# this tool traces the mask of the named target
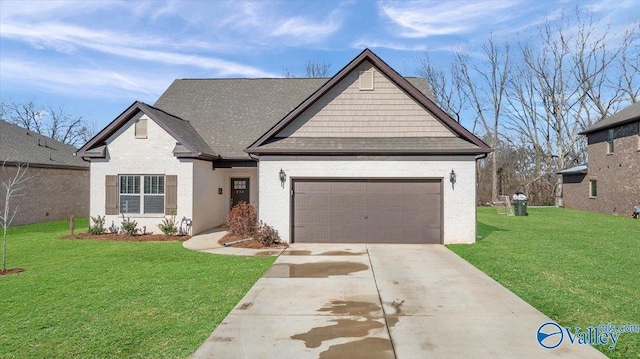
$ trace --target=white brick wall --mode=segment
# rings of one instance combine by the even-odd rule
[[[407,178],[418,177],[443,178],[443,189],[444,243],[474,243],[476,234],[476,217],[475,194],[476,181],[475,160],[473,156],[388,159],[364,158],[356,159],[345,157],[320,157],[266,156],[262,155],[259,164],[259,199],[260,203],[259,218],[278,229],[282,240],[289,243],[290,235],[290,195],[292,177],[320,177],[343,178],[363,177],[380,178]],[[287,173],[287,181],[283,189],[279,179],[279,172],[281,168]],[[457,181],[453,190],[448,176],[453,168],[457,176]]]
[[[95,159],[91,160],[90,183],[91,188],[90,197],[90,216],[105,215],[105,175],[134,174],[145,174],[178,175],[178,196],[177,217],[193,218],[193,161],[189,159],[178,160],[172,152],[177,141],[160,127],[152,120],[148,120],[148,135],[146,139],[136,139],[134,132],[134,118],[115,133],[107,142],[107,159]],[[160,233],[157,226],[165,215],[130,214],[127,216],[138,222],[139,227],[146,226],[148,231]],[[110,226],[112,221],[119,227],[121,222],[121,216],[109,215],[106,219],[106,225]]]

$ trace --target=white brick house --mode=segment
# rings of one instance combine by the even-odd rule
[[[119,223],[122,213],[155,232],[162,218],[170,213],[192,219],[195,234],[223,223],[231,206],[240,201],[248,201],[257,207],[260,219],[274,226],[286,242],[386,242],[419,243],[471,243],[475,241],[475,161],[492,150],[487,145],[440,110],[425,94],[428,90],[424,79],[404,79],[367,48],[331,79],[230,79],[176,80],[152,107],[137,101],[77,152],[91,161],[91,215],[107,215],[107,223]]]

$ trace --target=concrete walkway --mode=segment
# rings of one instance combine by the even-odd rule
[[[567,339],[555,350],[544,350],[535,339],[538,328],[550,319],[443,246],[437,245],[318,245],[295,244],[283,253],[194,354],[192,358],[351,358],[403,358],[605,358],[600,352],[589,346],[569,344]]]
[[[224,247],[218,243],[221,238],[228,233],[223,229],[214,229],[197,235],[182,243],[184,247],[191,250],[215,254],[229,255],[246,256],[276,256],[281,254],[286,248],[269,250],[259,249],[254,249],[231,247]]]

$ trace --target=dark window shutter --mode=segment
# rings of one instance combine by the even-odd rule
[[[106,185],[106,189],[105,191],[106,195],[105,206],[105,215],[118,215],[118,209],[117,205],[118,199],[118,175],[107,175],[105,181]]]
[[[177,175],[167,175],[165,179],[165,215],[171,215],[173,211],[177,213]]]

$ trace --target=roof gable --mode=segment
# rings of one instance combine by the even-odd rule
[[[106,141],[123,126],[140,113],[144,114],[174,138],[178,143],[173,153],[178,157],[184,157],[210,159],[216,158],[216,156],[199,134],[195,130],[188,121],[183,120],[158,108],[136,101],[105,128],[84,145],[77,153],[78,156],[85,157],[104,157]]]
[[[266,151],[265,145],[272,144],[285,137],[292,136],[304,137],[305,131],[299,132],[310,120],[309,114],[315,114],[327,104],[327,99],[336,98],[334,93],[341,93],[339,86],[353,82],[353,76],[363,70],[373,69],[381,74],[391,84],[402,92],[417,104],[424,113],[424,120],[428,114],[430,119],[436,120],[430,123],[440,131],[432,132],[437,137],[458,137],[474,145],[475,150],[469,152],[486,153],[492,151],[484,142],[456,122],[436,105],[431,100],[378,57],[370,49],[366,49],[355,58],[321,87],[252,144],[245,151],[249,153],[277,152],[282,149],[272,148]],[[363,137],[357,130],[341,136],[346,138]],[[307,136],[314,137],[313,131],[307,131]],[[388,137],[399,137],[393,131]],[[420,149],[416,148],[415,152],[420,153]],[[407,137],[412,136],[408,130]],[[413,134],[413,139],[417,135]]]
[[[382,73],[370,62],[366,60],[357,66],[339,82],[277,133],[275,137],[391,137],[458,137],[453,131],[438,120]],[[361,89],[361,77],[373,80],[370,88]]]

